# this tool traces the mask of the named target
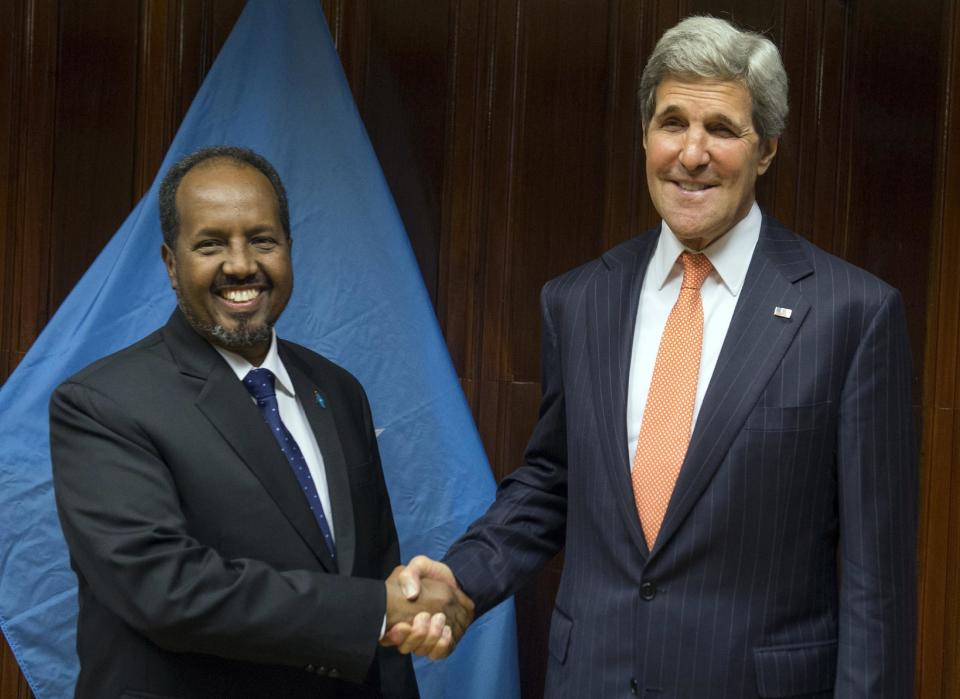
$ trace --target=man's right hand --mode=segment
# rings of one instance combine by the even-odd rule
[[[446,565],[423,556],[417,556],[405,567],[397,567],[387,581],[387,631],[381,643],[388,646],[397,646],[401,653],[412,652],[436,660],[447,656],[459,641],[474,616],[474,604],[459,588],[451,570]],[[402,601],[394,598],[398,591],[402,597]],[[411,609],[417,613],[409,619]]]

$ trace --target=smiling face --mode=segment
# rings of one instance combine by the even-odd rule
[[[293,280],[289,240],[281,225],[276,195],[268,179],[254,167],[224,159],[202,162],[183,177],[176,195],[179,226],[174,250],[163,244],[161,252],[171,284],[177,295],[179,306],[194,329],[213,343],[242,355],[254,365],[260,365],[269,349],[272,327],[287,304],[292,290]]]
[[[740,82],[666,78],[657,87],[655,113],[644,129],[644,142],[648,188],[655,208],[680,240],[693,250],[700,250],[727,232],[748,213],[755,198],[755,179],[767,170],[776,153],[777,138],[761,141],[752,123],[752,101],[748,90]]]

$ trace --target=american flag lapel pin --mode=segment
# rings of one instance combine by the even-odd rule
[[[319,406],[321,408],[326,408],[326,403],[324,398],[319,392],[319,391],[315,389],[313,393],[315,401]]]
[[[792,309],[777,306],[774,310],[773,315],[777,317],[788,319],[792,316]]]

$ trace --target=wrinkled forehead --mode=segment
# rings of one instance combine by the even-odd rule
[[[751,121],[752,99],[749,91],[742,81],[734,80],[722,80],[707,78],[683,78],[667,78],[659,83],[654,94],[655,101],[652,116],[662,115],[670,113],[694,113],[723,115],[740,121]]]

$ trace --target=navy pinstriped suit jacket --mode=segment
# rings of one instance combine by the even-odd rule
[[[550,628],[547,696],[680,698],[805,697],[900,699],[912,696],[915,613],[916,454],[910,403],[911,365],[900,293],[873,276],[820,250],[765,216],[760,238],[654,550],[647,550],[631,492],[625,418],[629,359],[639,292],[659,232],[653,230],[548,283],[543,291],[542,404],[523,466],[502,483],[496,502],[449,551],[445,559],[482,612],[521,587],[541,565],[565,546],[565,564]],[[773,315],[776,306],[793,309],[790,319]]]

